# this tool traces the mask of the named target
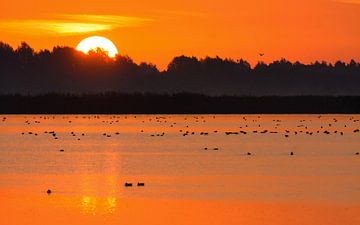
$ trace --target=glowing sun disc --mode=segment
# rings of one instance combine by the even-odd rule
[[[106,38],[98,36],[94,36],[83,39],[78,45],[77,44],[76,50],[80,51],[86,54],[87,54],[92,50],[96,51],[99,48],[107,52],[108,56],[112,58],[116,56],[118,53],[118,51],[116,47],[113,43],[113,42]]]

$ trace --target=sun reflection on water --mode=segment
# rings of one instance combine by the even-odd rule
[[[113,214],[115,211],[117,204],[117,199],[114,197],[107,197],[106,200],[106,205],[105,203],[106,208],[105,208],[108,213]]]
[[[115,166],[118,161],[118,156],[115,154],[109,154],[106,158],[105,162],[107,166],[107,171],[104,173],[107,175],[98,175],[84,174],[81,179],[81,198],[80,207],[82,212],[86,214],[96,215],[97,214],[114,214],[116,210],[118,200],[116,194],[117,186],[116,166]]]
[[[115,194],[116,186],[116,180],[114,176],[107,176],[93,182],[88,179],[84,179],[83,185],[83,191],[84,195],[81,197],[81,201],[80,206],[83,213],[90,214],[94,215],[100,213],[108,214],[112,214],[115,212],[117,205],[117,198]],[[99,193],[107,193],[104,195]],[[97,185],[100,183],[101,185]]]
[[[83,196],[81,199],[81,208],[83,213],[95,215],[99,213],[106,214],[111,214],[115,213],[117,205],[117,198],[113,196],[103,197],[87,196]]]
[[[97,201],[96,197],[88,196],[83,196],[81,200],[81,207],[83,212],[87,214],[96,214]]]

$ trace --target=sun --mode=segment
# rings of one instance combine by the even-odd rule
[[[98,36],[92,36],[84,39],[77,45],[76,50],[80,51],[88,55],[89,51],[93,50],[95,51],[100,48],[101,49],[107,53],[109,57],[114,58],[118,53],[118,51],[116,47],[113,42],[108,39],[104,37]]]

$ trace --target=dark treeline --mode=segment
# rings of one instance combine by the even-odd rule
[[[267,96],[260,97],[230,96],[208,96],[197,94],[192,94],[182,93],[169,95],[151,94],[142,94],[138,93],[132,94],[110,92],[101,94],[49,94],[29,96],[21,95],[0,95],[0,113],[3,114],[251,114],[255,113],[272,114],[276,113],[279,114],[302,114],[306,113],[318,114],[322,113],[345,114],[356,114],[360,113],[360,97],[343,96],[339,97],[331,96]]]
[[[142,92],[161,93],[175,93],[188,92],[208,95],[277,96],[310,95],[335,96],[360,95],[360,64],[354,61],[348,63],[338,62],[331,64],[324,62],[317,62],[310,64],[303,64],[299,62],[292,63],[284,59],[267,64],[260,62],[252,68],[248,62],[241,60],[234,60],[208,57],[200,60],[194,57],[181,56],[174,58],[165,71],[159,71],[154,65],[145,63],[136,64],[127,56],[117,56],[114,60],[108,58],[104,52],[98,51],[86,55],[68,47],[55,47],[52,51],[44,50],[36,52],[24,42],[16,50],[4,43],[0,43],[0,94],[9,94],[17,93],[24,94],[36,94],[52,92],[65,93],[97,93],[109,91],[128,93]]]

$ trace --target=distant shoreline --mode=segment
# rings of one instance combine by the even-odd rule
[[[169,63],[165,70],[160,70],[154,65],[150,63],[136,63],[128,56],[118,56],[112,59],[100,52],[87,55],[82,53],[71,47],[55,47],[51,50],[36,51],[24,42],[16,49],[0,41],[0,94],[9,93],[33,94],[54,92],[67,93],[97,93],[111,91],[129,93],[193,93],[209,95],[249,96],[307,96],[360,96],[360,62],[353,60],[347,62],[337,61],[333,63],[322,61],[315,61],[310,63],[292,62],[283,58],[267,63],[260,61],[253,66],[244,59],[234,59],[215,57],[198,58],[184,55],[174,57]]]
[[[55,94],[31,95],[27,96],[23,95],[0,95],[0,114],[360,114],[360,96],[266,96],[262,97],[248,96],[209,96],[197,94],[184,93],[167,95],[168,94],[130,94],[109,92],[101,94]]]

